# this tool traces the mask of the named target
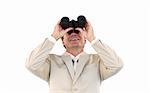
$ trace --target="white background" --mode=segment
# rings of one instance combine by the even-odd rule
[[[67,16],[74,20],[78,15],[82,14],[86,16],[88,20],[92,23],[95,33],[96,37],[100,38],[103,42],[115,49],[118,54],[124,62],[124,68],[116,75],[110,78],[103,82],[100,88],[101,93],[150,93],[150,91],[148,88],[150,85],[150,28],[150,9],[148,0],[85,0],[25,0],[1,0],[0,3],[0,93],[49,93],[49,88],[47,83],[30,73],[25,67],[25,62],[31,51],[35,47],[40,43],[47,37],[51,35],[55,25],[60,18],[64,16]],[[53,48],[53,53],[60,54],[64,52],[64,49],[62,48],[61,41],[58,41],[54,49]],[[90,53],[93,51],[88,42],[84,50]]]

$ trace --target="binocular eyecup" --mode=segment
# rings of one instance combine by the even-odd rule
[[[63,30],[64,28],[64,30],[70,27],[73,27],[74,29],[78,27],[80,28],[84,28],[87,22],[85,17],[81,15],[79,17],[78,15],[77,21],[73,20],[70,21],[68,17],[63,17],[60,22],[60,26],[61,26]]]

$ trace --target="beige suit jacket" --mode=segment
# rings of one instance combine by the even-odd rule
[[[75,72],[72,64],[71,57],[67,55],[63,55],[61,56],[53,54],[49,54],[54,45],[55,44],[46,38],[44,42],[34,49],[30,55],[26,63],[26,67],[34,74],[44,80],[48,82],[49,84],[50,93],[99,93],[99,88],[102,81],[113,75],[119,71],[121,69],[123,65],[121,60],[111,48],[104,44],[99,40],[98,40],[91,46],[96,50],[97,54],[87,54],[85,53],[79,57],[79,61],[77,65],[76,71]]]

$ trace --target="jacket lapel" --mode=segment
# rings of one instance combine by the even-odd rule
[[[68,70],[68,72],[69,72],[72,79],[73,81],[74,75],[74,69],[72,64],[72,60],[70,56],[66,55],[62,55],[63,62],[64,62]]]
[[[77,65],[77,67],[75,73],[73,84],[76,82],[83,70],[85,65],[87,62],[89,58],[89,55],[85,53],[79,57],[79,61]]]

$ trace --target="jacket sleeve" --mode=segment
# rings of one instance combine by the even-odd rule
[[[26,64],[25,64],[27,69],[34,74],[44,80],[48,81],[49,79],[50,64],[50,60],[49,62],[48,57],[50,57],[50,56],[49,54],[54,45],[55,44],[47,39],[49,38],[47,38],[43,41],[45,42],[43,42],[34,49],[31,53],[29,57],[26,62]]]
[[[96,40],[95,43],[92,44],[92,46],[98,54],[98,55],[100,59],[100,64],[99,62],[100,66],[99,67],[101,80],[104,80],[110,77],[115,74],[123,67],[123,63],[122,61],[110,47],[105,44],[103,44],[100,40]]]

